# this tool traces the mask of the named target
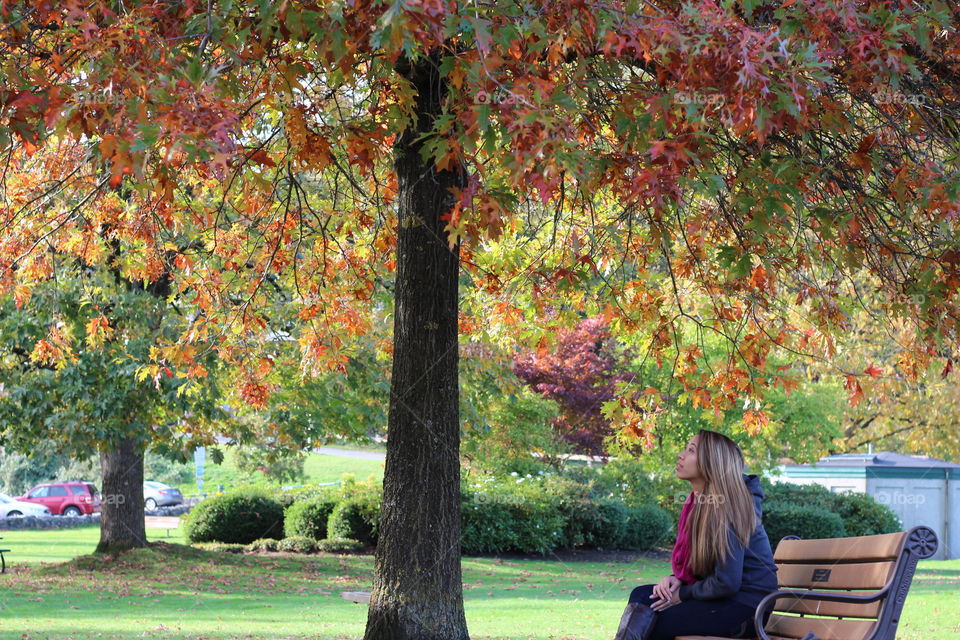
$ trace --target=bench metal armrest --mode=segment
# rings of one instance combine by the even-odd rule
[[[772,640],[766,633],[763,622],[763,618],[768,609],[772,612],[776,600],[787,597],[800,598],[809,598],[826,601],[861,604],[867,604],[881,599],[887,596],[890,589],[889,584],[877,592],[863,595],[845,594],[834,592],[821,592],[805,590],[779,590],[769,594],[758,604],[754,617],[755,629],[760,640]]]

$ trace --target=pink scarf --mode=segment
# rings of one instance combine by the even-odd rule
[[[691,492],[682,508],[677,529],[678,533],[676,542],[674,546],[671,559],[672,563],[673,575],[679,579],[685,584],[691,584],[697,580],[688,566],[691,553],[690,538],[687,528],[687,520],[694,503],[694,493]]]

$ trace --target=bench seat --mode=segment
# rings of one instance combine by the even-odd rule
[[[905,532],[868,536],[813,540],[785,538],[778,543],[774,556],[778,569],[778,591],[768,595],[760,602],[755,613],[755,625],[760,630],[755,640],[894,640],[903,605],[919,560],[933,556],[938,545],[935,533],[927,527],[915,527]],[[687,636],[678,636],[674,640],[733,640],[716,636]],[[761,621],[770,612],[766,628],[760,629]]]

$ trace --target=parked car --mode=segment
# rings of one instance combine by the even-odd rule
[[[101,502],[99,493],[94,484],[87,482],[55,482],[38,485],[16,500],[34,503],[47,507],[53,515],[75,516],[87,515],[101,511]]]
[[[160,506],[171,506],[178,505],[183,503],[183,496],[180,490],[162,483],[151,481],[144,481],[144,505],[146,510],[153,510]]]
[[[29,502],[19,501],[4,494],[0,494],[0,517],[40,516],[48,516],[52,514],[47,507]]]

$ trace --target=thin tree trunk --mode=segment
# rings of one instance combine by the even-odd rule
[[[463,174],[458,171],[435,172],[432,161],[421,159],[416,137],[430,128],[440,111],[444,85],[437,70],[438,59],[434,56],[411,65],[401,61],[397,67],[417,88],[417,123],[397,139],[394,150],[399,189],[399,221],[395,299],[394,347],[383,505],[365,640],[468,640],[463,606],[460,555],[460,509],[458,343],[458,299],[459,247],[450,250],[441,215],[449,211],[454,201],[449,188],[464,186]]]
[[[112,553],[132,548],[144,547],[147,543],[145,532],[143,486],[144,474],[143,453],[135,439],[128,436],[109,450],[102,450],[100,455],[102,471],[101,512],[101,538],[96,550],[99,553]]]

